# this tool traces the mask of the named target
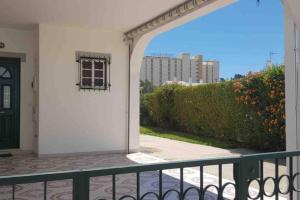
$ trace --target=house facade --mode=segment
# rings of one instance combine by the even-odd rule
[[[9,150],[16,149],[35,152],[39,156],[59,154],[94,152],[123,152],[139,150],[139,72],[145,46],[157,34],[224,6],[233,1],[225,0],[204,2],[200,1],[167,0],[163,2],[157,1],[160,6],[156,6],[152,1],[146,1],[142,4],[138,1],[74,1],[37,1],[33,0],[22,2],[14,1],[1,1],[1,8],[5,11],[0,13],[0,73],[1,100],[0,107],[0,136],[1,150]],[[181,17],[175,11],[168,24],[161,22],[151,28],[145,32],[137,29],[140,25],[177,6],[179,8]],[[185,12],[185,2],[197,7],[188,7]],[[17,12],[22,7],[23,12]]]
[[[18,148],[35,152],[39,154],[53,154],[98,151],[122,151],[126,150],[127,104],[127,91],[128,49],[123,40],[121,32],[99,28],[88,28],[77,26],[69,26],[38,24],[31,30],[23,30],[8,28],[0,28],[1,39],[5,44],[5,48],[1,49],[0,55],[3,55],[2,66],[6,67],[10,59],[4,59],[8,57],[19,58],[16,53],[20,52],[26,59],[20,60],[18,66],[20,74],[20,102],[12,101],[11,110],[2,111],[1,131],[3,140],[16,140],[7,143],[7,149]],[[81,89],[77,84],[80,82],[79,77],[78,64],[76,57],[76,51],[82,51],[94,53],[107,53],[111,54],[110,74],[111,84],[110,90]],[[16,112],[11,115],[17,115],[17,103],[20,103],[20,132],[7,139],[4,137],[9,137],[13,127],[17,126],[17,122],[11,119],[8,112]],[[18,87],[12,85],[10,97],[13,101],[19,95],[14,92]],[[12,78],[17,78],[13,74]],[[114,127],[114,123],[119,124]]]
[[[4,150],[17,149],[34,152],[38,155],[61,154],[93,152],[121,152],[134,151],[139,148],[139,90],[140,68],[145,48],[151,39],[161,33],[230,4],[235,0],[189,0],[140,1],[141,0],[123,1],[113,0],[95,1],[69,0],[65,1],[53,0],[38,1],[34,0],[23,1],[13,0],[5,0],[0,3],[2,10],[0,14],[0,82],[1,91],[0,116],[0,148]],[[298,105],[299,82],[298,67],[299,40],[297,39],[300,25],[299,0],[284,0],[283,4],[285,8],[285,46],[287,117],[287,142],[288,150],[300,149],[299,125],[300,121]]]

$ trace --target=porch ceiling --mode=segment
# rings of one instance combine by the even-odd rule
[[[99,26],[123,31],[127,31],[132,28],[142,23],[185,1],[183,0],[105,0],[28,0],[21,1],[19,0],[0,0],[0,6],[1,10],[0,15],[0,27],[32,27],[32,25],[41,23],[62,24],[78,25]]]

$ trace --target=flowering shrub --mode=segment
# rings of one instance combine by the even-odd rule
[[[257,73],[250,73],[244,78],[237,81],[233,84],[237,102],[244,105],[250,109],[254,111],[254,117],[259,119],[260,124],[263,128],[263,133],[266,137],[265,143],[263,144],[265,149],[274,149],[275,147],[279,150],[285,150],[285,96],[284,73],[284,66],[273,66],[273,67],[264,71]]]
[[[228,81],[220,83],[204,84],[197,86],[188,87],[177,85],[167,85],[156,88],[153,92],[141,96],[141,123],[145,125],[149,125],[167,128],[178,131],[183,131],[190,134],[199,135],[223,140],[241,147],[249,147],[255,149],[272,151],[285,149],[285,115],[284,84],[284,66],[274,67],[258,73],[250,73],[244,78],[232,81]]]

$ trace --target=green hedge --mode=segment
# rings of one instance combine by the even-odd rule
[[[156,126],[174,130],[183,131],[191,134],[216,138],[233,143],[237,143],[243,147],[248,147],[263,150],[280,150],[284,149],[284,130],[278,131],[275,127],[270,135],[269,127],[265,127],[266,119],[273,121],[278,118],[283,114],[269,116],[264,112],[259,110],[275,104],[283,99],[284,96],[269,101],[267,98],[274,87],[274,84],[281,84],[278,90],[282,91],[282,77],[284,77],[283,67],[277,67],[257,74],[252,74],[243,79],[232,81],[188,87],[175,84],[165,85],[156,89],[152,93],[146,94],[141,97],[141,124],[146,125]],[[249,90],[253,91],[256,85],[256,93],[253,97],[256,101],[256,105],[241,100]],[[281,127],[283,119],[278,119],[281,123]],[[261,101],[265,105],[259,105]],[[271,134],[276,131],[280,133]]]

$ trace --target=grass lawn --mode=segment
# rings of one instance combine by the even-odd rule
[[[236,148],[237,146],[233,144],[215,139],[206,137],[192,135],[190,134],[179,132],[166,130],[161,128],[153,127],[149,127],[141,126],[140,129],[140,133],[142,134],[160,137],[175,140],[191,143],[205,145],[217,147],[222,148]]]

